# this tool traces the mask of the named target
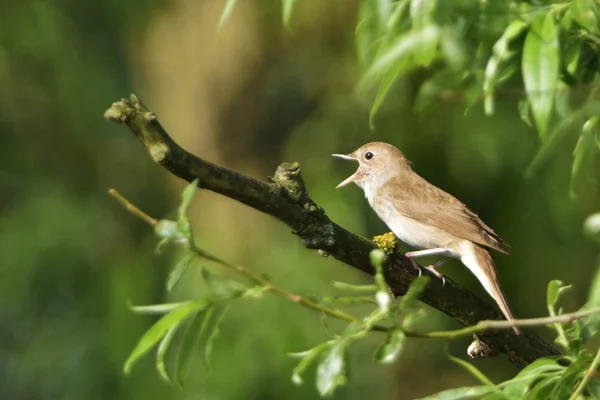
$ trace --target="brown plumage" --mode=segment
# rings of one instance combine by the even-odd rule
[[[410,163],[398,149],[388,143],[374,142],[362,146],[351,154],[335,156],[360,162],[359,167],[354,174],[338,185],[339,188],[353,182],[363,189],[371,206],[399,239],[412,246],[422,250],[406,253],[409,258],[437,254],[460,259],[463,264],[469,268],[496,302],[508,320],[514,319],[499,285],[493,261],[487,247],[507,254],[507,246],[497,234],[463,203],[451,195],[429,183],[412,170]],[[516,334],[521,332],[515,327]]]

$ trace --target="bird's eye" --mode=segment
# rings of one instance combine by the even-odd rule
[[[366,160],[371,160],[374,156],[375,155],[371,152],[366,152],[365,155]]]

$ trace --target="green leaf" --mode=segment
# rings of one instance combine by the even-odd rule
[[[207,268],[203,268],[201,272],[204,280],[211,291],[216,297],[226,299],[240,297],[248,288],[247,286],[235,280],[224,278],[211,272]]]
[[[489,59],[485,70],[483,87],[484,93],[484,108],[486,115],[492,115],[494,112],[494,94],[496,83],[498,82],[502,64],[511,58],[515,56],[515,52],[510,50],[510,43],[515,39],[520,36],[523,31],[527,28],[527,24],[520,20],[515,20],[507,27],[502,35],[494,45],[492,54]]]
[[[387,364],[391,364],[396,360],[400,353],[403,347],[405,341],[405,337],[404,333],[400,330],[393,330],[388,332],[387,338],[377,349],[375,355],[375,360],[380,363]]]
[[[525,97],[521,97],[518,103],[518,107],[519,113],[521,119],[527,126],[532,127],[533,127],[533,125],[530,118],[530,104],[527,98]]]
[[[600,242],[600,212],[591,215],[587,217],[584,223],[584,231],[587,237],[597,242]]]
[[[237,0],[227,0],[221,15],[218,25],[218,31],[220,32],[226,22],[229,18],[237,2]]]
[[[570,10],[573,19],[582,27],[593,33],[598,33],[599,28],[598,25],[598,17],[599,13],[598,6],[594,0],[575,0],[571,2]]]
[[[165,303],[152,305],[136,306],[130,305],[130,308],[133,312],[141,314],[159,314],[161,315],[171,311],[183,305],[192,303],[190,300],[185,302]]]
[[[182,201],[179,207],[178,212],[178,227],[180,232],[187,240],[187,244],[189,245],[193,243],[193,239],[192,235],[191,226],[188,214],[188,210],[194,195],[197,190],[199,179],[195,179],[194,181],[187,185],[182,194]]]
[[[494,383],[484,374],[475,366],[461,359],[448,354],[449,359],[457,364],[461,366],[469,372],[481,382],[482,384],[491,386],[495,392],[500,390],[496,388]]]
[[[524,42],[522,61],[522,73],[526,92],[530,101],[533,115],[542,141],[547,140],[547,130],[552,114],[555,91],[559,78],[559,67],[560,61],[559,52],[558,29],[554,21],[554,13],[549,13],[535,17]]]
[[[431,26],[435,26],[433,19],[433,14],[435,10],[436,0],[412,0],[410,6],[410,14],[412,22],[412,31],[418,33]],[[428,40],[422,42],[421,46],[415,48],[413,52],[414,59],[418,65],[427,66],[435,59],[439,39],[439,35],[435,35]]]
[[[177,325],[170,328],[164,336],[158,345],[156,363],[156,368],[161,378],[167,383],[172,384],[173,382],[168,373],[166,368],[165,361],[165,357],[172,340],[177,329],[178,325]]]
[[[576,196],[574,185],[577,177],[582,173],[582,167],[585,161],[592,161],[592,156],[596,154],[597,148],[595,143],[594,132],[598,117],[596,116],[590,118],[584,123],[581,135],[577,143],[573,154],[574,158],[572,166],[571,177],[569,191],[571,198],[575,198]]]
[[[413,304],[419,297],[422,293],[425,288],[430,281],[428,277],[424,276],[420,276],[412,281],[406,294],[404,295],[400,304],[403,311],[404,310],[413,306]]]
[[[282,0],[282,17],[284,26],[289,30],[290,28],[290,24],[293,8],[296,0]]]
[[[376,114],[380,108],[386,96],[393,84],[396,79],[406,67],[410,64],[410,60],[407,58],[398,61],[398,62],[394,67],[384,74],[384,76],[382,77],[380,85],[369,114],[369,125],[371,129],[375,129],[374,123],[374,119]]]
[[[149,328],[139,341],[127,359],[124,365],[124,373],[128,376],[134,363],[160,341],[163,336],[173,327],[179,324],[193,313],[209,304],[209,300],[204,299],[197,301],[186,303],[172,310],[155,323],[152,327]]]
[[[183,383],[188,372],[190,363],[195,350],[195,347],[205,331],[214,309],[214,305],[209,305],[203,309],[198,311],[186,329],[180,349],[177,364],[177,381],[179,386],[183,388]]]
[[[480,398],[485,395],[492,392],[495,388],[488,386],[475,386],[471,387],[464,387],[446,390],[418,400],[454,400],[476,398]]]
[[[580,311],[587,310],[593,308],[600,307],[600,263],[599,261],[595,276],[590,288],[588,296],[588,301],[581,307]],[[600,329],[600,314],[596,314],[580,320],[582,330],[581,334],[584,344],[597,334]]]
[[[548,284],[547,291],[547,305],[550,307],[554,307],[558,301],[560,292],[560,288],[563,287],[563,282],[559,280],[553,280]]]
[[[227,306],[221,313],[216,320],[213,325],[212,330],[210,334],[207,339],[205,346],[204,359],[206,367],[210,369],[210,358],[212,353],[213,345],[214,341],[220,332],[220,325],[226,314],[229,310],[231,306]]]
[[[512,379],[497,385],[503,389],[504,394],[510,398],[523,398],[527,392],[529,392],[534,385],[539,383],[540,379],[545,379],[548,374],[558,374],[566,368],[557,363],[563,358],[559,356],[558,356],[539,359],[528,365],[522,370]]]
[[[336,388],[345,384],[347,372],[345,351],[347,342],[343,338],[335,341],[323,355],[317,369],[317,387],[318,391],[321,396],[328,396],[332,395]]]
[[[552,376],[547,379],[542,380],[533,386],[532,390],[526,394],[523,398],[523,400],[528,400],[551,399],[550,394],[556,385],[560,378],[556,376]]]
[[[308,367],[332,342],[324,342],[309,350],[301,353],[290,353],[290,355],[296,357],[300,356],[302,358],[298,365],[294,369],[292,375],[292,382],[297,385],[303,384],[302,375]]]
[[[377,285],[372,284],[368,285],[356,285],[338,281],[333,281],[332,284],[333,287],[339,290],[343,290],[352,291],[358,293],[370,293],[374,294],[377,290]]]
[[[398,36],[387,49],[380,54],[369,69],[359,84],[359,87],[365,87],[376,78],[386,73],[396,66],[399,61],[410,56],[417,49],[424,46],[433,41],[437,42],[439,35],[439,30],[436,26],[430,25],[417,32],[412,31]],[[402,74],[398,74],[399,76],[411,70],[407,67],[402,69]]]
[[[393,30],[398,24],[404,15],[404,12],[409,4],[410,4],[410,0],[400,0],[395,2],[390,5],[394,8],[388,20],[385,28],[389,31]]]
[[[167,291],[171,291],[178,282],[179,282],[183,275],[185,273],[190,262],[193,258],[193,255],[190,254],[183,257],[170,272],[167,284]]]

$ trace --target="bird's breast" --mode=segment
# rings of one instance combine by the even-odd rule
[[[459,247],[461,240],[434,226],[423,223],[414,218],[406,217],[396,210],[393,204],[388,204],[381,202],[372,201],[369,198],[369,202],[380,218],[401,241],[413,247],[420,249],[424,249],[443,248],[448,249],[448,256],[460,258],[460,256],[456,250]]]

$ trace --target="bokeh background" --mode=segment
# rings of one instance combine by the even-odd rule
[[[126,2],[25,1],[5,0],[0,5],[0,272],[0,399],[316,399],[312,369],[304,386],[295,387],[289,378],[296,361],[286,353],[305,350],[328,338],[317,314],[275,297],[238,301],[224,321],[214,349],[212,370],[205,369],[199,349],[183,392],[159,380],[150,354],[125,377],[121,365],[141,335],[155,319],[130,313],[127,306],[201,297],[201,262],[193,264],[176,292],[167,293],[164,281],[179,255],[171,250],[155,255],[155,238],[146,225],[125,212],[105,191],[113,186],[154,217],[173,216],[184,183],[153,163],[126,127],[110,123],[101,117],[111,103],[134,92],[147,104],[178,143],[197,155],[261,179],[268,177],[282,161],[299,161],[310,194],[336,222],[358,234],[372,236],[386,231],[356,186],[334,191],[335,185],[354,171],[355,166],[331,158],[330,153],[349,152],[368,141],[385,140],[401,148],[422,176],[466,202],[512,246],[511,256],[496,255],[502,285],[517,317],[546,316],[545,288],[552,278],[574,285],[564,307],[571,310],[583,304],[596,267],[597,247],[582,235],[584,217],[597,210],[598,189],[588,180],[577,183],[577,199],[568,197],[573,141],[556,149],[528,180],[523,177],[538,148],[536,133],[519,119],[517,107],[520,93],[499,95],[495,117],[484,117],[480,103],[465,113],[464,105],[446,97],[424,112],[415,112],[416,89],[427,75],[419,71],[396,83],[370,129],[367,121],[373,96],[355,94],[355,86],[360,77],[355,50],[356,2],[346,0],[297,2],[289,31],[281,23],[280,1],[239,1],[227,24],[217,31],[224,0],[134,0]],[[331,280],[368,284],[372,278],[334,260],[304,249],[288,228],[272,218],[212,192],[198,192],[191,210],[198,245],[235,263],[269,274],[278,285],[309,296],[335,294]],[[381,337],[376,334],[350,348],[351,380],[334,397],[340,399],[411,399],[453,387],[474,384],[474,378],[447,360],[443,342],[410,340],[401,358],[392,366],[375,365],[371,357]],[[498,382],[517,372],[503,356],[475,363]],[[486,298],[475,279],[455,260],[442,271]],[[422,329],[452,329],[458,324],[435,310],[430,310]],[[463,356],[468,339],[449,343],[449,352]]]

